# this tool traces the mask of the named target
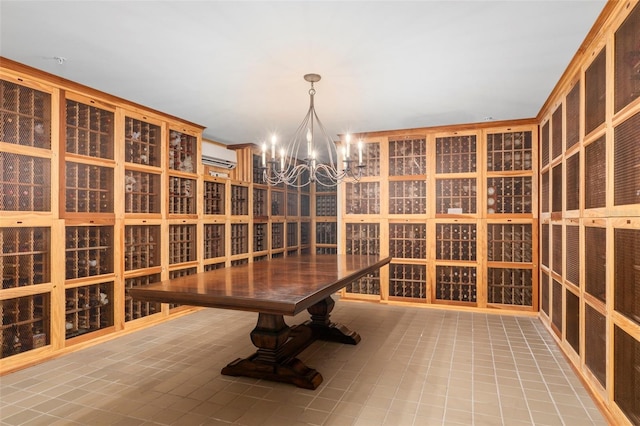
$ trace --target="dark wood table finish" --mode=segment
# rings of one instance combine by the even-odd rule
[[[331,295],[353,281],[380,268],[391,261],[390,257],[354,255],[303,255],[250,263],[172,279],[142,287],[129,289],[131,296],[137,299],[158,302],[259,312],[257,324],[250,334],[252,342],[258,350],[248,358],[235,360],[222,369],[222,374],[234,376],[245,376],[289,383],[308,389],[315,389],[322,381],[322,376],[315,370],[307,366],[295,357],[315,340],[326,340],[356,345],[361,339],[359,335],[342,325],[331,322],[329,318],[335,303]],[[290,327],[285,323],[284,315],[293,316],[305,310],[311,314],[311,319],[302,324]]]

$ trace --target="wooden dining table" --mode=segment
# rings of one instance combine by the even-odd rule
[[[147,301],[258,312],[257,326],[250,332],[251,341],[258,350],[251,356],[234,360],[221,370],[224,375],[250,377],[288,383],[307,389],[316,389],[322,381],[320,373],[304,364],[296,356],[317,339],[356,345],[362,339],[358,333],[330,320],[330,314],[335,305],[332,295],[350,283],[377,270],[390,262],[391,258],[371,255],[329,255],[309,254],[254,262],[166,280],[148,285],[129,289],[130,295],[136,299]],[[302,324],[291,326],[286,324],[284,317],[297,315],[305,310],[309,311],[310,319]]]

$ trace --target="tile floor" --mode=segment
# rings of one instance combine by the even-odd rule
[[[356,346],[316,342],[299,355],[300,359],[323,374],[324,382],[314,391],[252,379],[220,376],[220,369],[235,358],[249,355],[254,351],[248,335],[258,316],[252,313],[206,309],[0,378],[0,422],[4,425],[248,425],[533,425],[607,425],[602,416],[541,323],[536,318],[505,316],[338,301],[331,318],[361,333],[362,342]],[[289,324],[301,323],[308,316],[302,314],[294,318],[286,318]]]

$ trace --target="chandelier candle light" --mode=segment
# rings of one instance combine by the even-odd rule
[[[277,137],[274,133],[271,139],[270,160],[267,160],[267,142],[262,143],[262,168],[264,181],[269,185],[277,185],[282,183],[295,187],[302,187],[316,182],[324,186],[335,186],[347,177],[356,181],[360,179],[364,167],[362,152],[363,146],[360,140],[357,145],[358,155],[357,161],[351,158],[351,138],[349,134],[345,135],[345,143],[341,151],[342,161],[340,161],[336,144],[329,136],[317,115],[314,105],[314,83],[320,81],[321,76],[317,74],[305,74],[304,80],[312,84],[309,91],[310,105],[307,113],[290,142],[283,148],[277,149]],[[301,161],[301,148],[306,140],[306,154]],[[314,137],[317,129],[319,138]],[[319,159],[318,152],[323,154]]]

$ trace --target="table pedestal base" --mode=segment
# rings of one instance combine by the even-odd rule
[[[360,342],[360,336],[355,332],[342,325],[333,323],[329,320],[329,315],[333,308],[335,303],[331,297],[327,298],[309,308],[311,319],[303,324],[291,327],[287,326],[282,315],[259,313],[257,325],[250,334],[253,344],[258,348],[255,354],[247,358],[235,360],[222,369],[222,375],[243,376],[293,384],[299,387],[309,389],[316,389],[322,382],[323,378],[316,370],[308,367],[295,357],[316,340],[325,340],[354,345]]]

